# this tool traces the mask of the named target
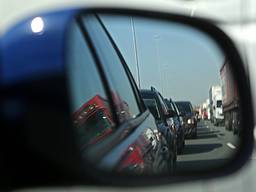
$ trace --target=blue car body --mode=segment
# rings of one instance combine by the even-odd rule
[[[61,11],[50,13],[36,15],[21,22],[9,30],[1,39],[1,66],[2,70],[1,81],[2,86],[13,85],[16,83],[20,83],[27,80],[38,79],[47,76],[65,73],[65,68],[63,59],[65,55],[65,31],[68,30],[68,27],[74,16],[79,10],[67,10],[65,11]],[[31,23],[35,17],[40,17],[44,24],[43,30],[39,33],[32,32]]]
[[[32,102],[39,102],[36,111],[42,114],[34,119],[28,119],[40,127],[43,121],[47,121],[49,114],[43,115],[43,107],[47,107],[56,112],[67,112],[63,118],[58,120],[62,123],[65,123],[66,128],[63,128],[63,133],[56,138],[46,137],[48,135],[44,131],[49,131],[47,126],[38,131],[33,132],[41,139],[32,138],[33,147],[36,148],[40,145],[38,150],[41,151],[43,156],[46,154],[46,159],[54,159],[53,162],[58,162],[67,169],[74,166],[77,171],[79,163],[70,166],[70,162],[76,162],[76,156],[72,147],[75,144],[69,142],[71,133],[69,120],[70,116],[68,102],[67,75],[66,60],[67,42],[66,40],[70,24],[75,21],[75,16],[82,11],[79,9],[70,9],[49,13],[35,15],[21,22],[9,30],[1,39],[0,61],[1,67],[1,89],[6,90],[3,103],[3,112],[8,124],[19,120],[22,122],[27,110],[25,105],[35,104]],[[157,129],[153,116],[146,110],[138,118],[137,124],[126,124],[130,126],[129,130],[122,133],[123,140],[115,143],[112,150],[110,150],[97,162],[97,166],[104,169],[104,166],[111,170],[128,170],[141,169],[137,172],[145,172],[151,174],[156,172],[167,173],[168,159],[164,157],[166,152],[154,131]],[[39,32],[34,32],[31,27],[33,19],[39,17],[43,23],[43,29]],[[141,165],[136,164],[136,161],[132,161],[133,148],[137,150],[142,159]],[[53,129],[53,134],[58,135],[57,131],[61,128]],[[48,145],[42,146],[44,141]],[[30,163],[27,160],[19,161]],[[59,143],[65,142],[63,146]],[[52,120],[52,124],[57,123]],[[45,146],[50,147],[45,150]],[[25,130],[28,128],[24,125]],[[32,134],[27,137],[32,137]],[[26,155],[23,156],[26,160]],[[59,81],[55,79],[62,79]],[[17,141],[18,143],[23,141]]]

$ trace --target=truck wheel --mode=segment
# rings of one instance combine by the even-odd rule
[[[217,125],[216,120],[214,117],[213,124],[215,127]]]
[[[225,129],[229,131],[231,131],[232,130],[231,123],[229,119],[225,120]]]
[[[236,124],[237,123],[232,123],[233,131],[234,136],[235,135],[238,134],[238,128]]]
[[[236,129],[233,129],[233,133],[235,136],[238,132]]]
[[[183,141],[179,147],[178,150],[178,155],[183,153],[185,144],[185,143],[184,139]]]
[[[180,148],[179,146],[177,153],[178,151],[178,155],[182,154],[183,148],[181,145]]]

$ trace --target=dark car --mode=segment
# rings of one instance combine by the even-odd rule
[[[171,110],[174,115],[173,117],[176,130],[177,138],[177,147],[179,155],[183,151],[185,144],[185,131],[183,119],[176,105],[171,99],[169,101],[166,97],[165,101],[168,108],[170,112]]]
[[[168,108],[165,103],[163,98],[159,92],[154,88],[153,87],[149,90],[144,89],[140,91],[142,97],[145,104],[148,108],[155,118],[158,129],[162,135],[166,138],[171,156],[173,164],[173,166],[175,166],[177,157],[177,138],[174,121],[173,118],[173,114],[170,114]]]
[[[186,137],[190,137],[195,138],[197,137],[197,121],[195,115],[193,111],[193,109],[192,105],[190,101],[175,101],[175,103],[177,106],[183,117],[183,120],[185,124],[185,133]]]

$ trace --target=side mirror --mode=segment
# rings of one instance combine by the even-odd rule
[[[1,145],[4,156],[2,176],[9,178],[4,187],[13,188],[52,185],[82,185],[145,186],[184,181],[192,181],[227,175],[237,170],[244,165],[251,155],[254,144],[253,130],[254,126],[253,115],[253,108],[250,85],[244,64],[233,42],[221,30],[211,23],[200,19],[150,10],[137,9],[133,10],[103,8],[91,10],[87,7],[36,15],[25,20],[9,30],[1,38],[0,60],[1,74],[1,114],[4,124],[2,143],[6,143],[11,141],[12,145]],[[192,134],[197,134],[197,139],[187,137],[184,143],[184,137],[170,131],[175,126],[168,121],[168,126],[160,119],[159,124],[155,124],[155,119],[144,107],[137,89],[148,87],[155,84],[167,96],[176,99],[191,98],[193,103],[198,103],[207,112],[209,120],[213,118],[216,122],[202,120],[199,127],[192,124],[192,115],[181,112],[181,116],[187,116],[186,121],[190,121],[184,132],[188,131]],[[209,100],[208,88],[212,85],[214,77],[217,85],[223,87],[223,115],[211,114],[212,109]],[[128,69],[136,66],[127,66],[125,62],[133,58],[134,51],[140,60],[131,74]],[[156,129],[161,130],[162,140],[157,140],[154,133]],[[175,111],[168,110],[168,118],[177,115]],[[226,140],[220,143],[220,138],[227,138],[232,145],[226,145]],[[149,98],[155,90],[147,90]],[[163,117],[161,109],[157,108],[158,115]],[[203,82],[201,76],[201,70],[205,71]],[[181,106],[182,111],[188,111],[186,106]],[[179,148],[182,154],[176,155]],[[169,154],[165,155],[167,145]],[[226,97],[233,94],[234,98]],[[19,151],[14,147],[19,145]],[[7,186],[10,182],[13,186]],[[200,90],[205,94],[195,90]]]

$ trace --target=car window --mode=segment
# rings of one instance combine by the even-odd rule
[[[114,128],[115,124],[113,120],[109,101],[105,93],[105,91],[94,61],[89,49],[86,43],[78,26],[74,24],[72,27],[70,32],[68,56],[68,71],[72,104],[71,108],[72,112],[74,126],[78,137],[78,142],[82,149],[101,140],[112,133]]]
[[[174,102],[171,102],[174,107],[177,114],[180,115],[180,111],[179,110]]]
[[[217,107],[221,107],[222,105],[222,101],[221,100],[217,100]]]
[[[176,104],[178,108],[181,112],[188,113],[192,113],[192,108],[190,104],[186,102],[176,102]]]
[[[166,98],[165,101],[165,102],[168,108],[174,111],[175,111],[175,110],[172,104],[171,105],[171,101],[170,103]]]
[[[154,118],[158,120],[160,119],[160,115],[159,110],[157,103],[155,99],[143,99],[144,102],[147,107],[150,111],[154,117]]]
[[[115,104],[115,109],[117,113],[118,118],[121,123],[128,119],[136,117],[140,112],[136,98],[133,92],[133,89],[130,82],[124,69],[121,61],[109,38],[108,37],[99,21],[96,17],[91,15],[92,16],[87,16],[82,20],[92,38],[93,43],[102,63],[107,76],[110,81],[110,84],[113,100]]]
[[[157,93],[157,95],[158,95],[161,106],[164,113],[164,114],[168,114],[167,106],[166,105],[162,96],[160,95],[162,94]]]

